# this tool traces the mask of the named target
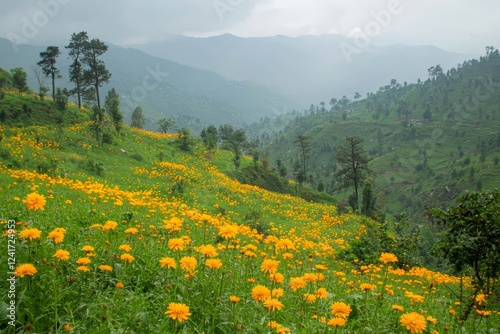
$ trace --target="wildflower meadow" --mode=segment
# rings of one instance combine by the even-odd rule
[[[395,254],[382,252],[372,264],[339,255],[349,251],[351,243],[366,234],[366,218],[351,213],[339,215],[335,206],[309,202],[289,195],[273,193],[254,186],[241,184],[225,175],[229,152],[218,150],[208,152],[198,143],[191,152],[182,152],[175,146],[176,135],[154,133],[125,127],[112,143],[99,145],[90,137],[85,122],[63,128],[48,125],[17,128],[2,128],[0,175],[0,213],[3,239],[0,260],[2,270],[0,316],[0,331],[8,333],[498,333],[500,326],[498,304],[486,294],[470,295],[470,278],[453,276],[418,267],[401,267]],[[465,319],[461,318],[465,301],[474,303],[473,312]],[[251,158],[244,158],[243,164],[252,164]]]

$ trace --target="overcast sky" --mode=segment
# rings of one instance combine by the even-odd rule
[[[380,44],[435,45],[446,50],[477,55],[484,54],[484,47],[490,44],[500,49],[500,1],[496,0],[281,0],[124,0],[117,1],[86,0],[6,0],[0,13],[0,36],[23,44],[56,45],[66,45],[72,32],[87,31],[91,38],[98,38],[107,42],[123,46],[163,40],[169,36],[178,34],[201,37],[229,33],[242,37],[283,35],[292,36],[335,33],[350,36],[368,35],[372,42]]]

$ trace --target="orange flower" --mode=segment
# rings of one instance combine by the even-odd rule
[[[60,249],[56,251],[56,253],[52,256],[62,261],[67,261],[69,258],[70,253],[69,252],[65,250]]]
[[[114,230],[118,225],[118,223],[114,221],[108,220],[108,222],[107,220],[103,226],[102,225],[102,230],[106,231],[110,230]]]
[[[252,288],[252,290],[251,294],[253,299],[258,302],[259,301],[263,301],[270,298],[271,297],[271,293],[270,289],[264,286],[260,285],[256,285],[256,286]]]
[[[398,262],[398,258],[394,254],[390,253],[381,253],[379,260],[380,261],[383,263],[387,264],[388,263],[394,263]]]
[[[182,251],[184,248],[184,240],[181,238],[173,238],[168,241],[168,246],[171,250],[176,251]]]
[[[222,238],[227,239],[235,238],[237,234],[238,230],[235,226],[228,224],[225,225],[219,228],[219,234]]]
[[[262,264],[260,270],[267,274],[275,274],[277,271],[278,266],[280,263],[281,262],[276,260],[270,259],[265,259]]]
[[[124,251],[128,253],[129,252],[132,250],[131,246],[127,244],[123,244],[119,246],[118,249],[119,250]]]
[[[392,304],[394,305],[391,305],[391,309],[398,311],[404,312],[404,307],[396,304]]]
[[[236,296],[232,295],[229,297],[229,298],[232,303],[238,303],[240,300],[240,298]]]
[[[99,268],[100,269],[103,271],[107,271],[111,272],[112,271],[112,267],[108,265],[100,265]]]
[[[306,286],[306,282],[304,281],[303,277],[291,277],[289,285],[295,293],[299,288],[303,288]]]
[[[351,307],[343,302],[336,302],[331,305],[331,312],[335,317],[346,318],[348,317],[351,311]]]
[[[125,253],[120,256],[120,259],[129,263],[133,262],[135,259],[132,255],[128,253]]]
[[[213,269],[218,269],[222,267],[222,261],[219,259],[208,259],[205,261],[205,265],[210,268]]]
[[[412,334],[418,333],[422,333],[426,328],[427,324],[425,318],[420,314],[415,312],[411,312],[411,313],[402,314],[400,318],[400,322],[402,326],[409,330]]]
[[[94,247],[87,245],[84,246],[80,249],[85,252],[93,252],[95,250]]]
[[[35,192],[28,194],[24,200],[23,199],[23,203],[27,206],[28,210],[36,211],[39,210],[44,210],[44,208],[46,204],[46,200],[44,196],[37,193],[38,192]]]
[[[118,282],[117,281],[116,286],[118,289],[123,289],[124,288],[124,284],[122,282]]]
[[[32,276],[37,273],[37,269],[31,264],[20,264],[15,270],[15,274],[17,277]]]
[[[191,273],[196,269],[197,265],[197,260],[193,257],[182,257],[180,261],[180,266],[183,270]]]
[[[338,327],[344,326],[346,324],[346,320],[343,318],[336,317],[331,319],[327,322],[328,327],[329,326]]]
[[[170,303],[166,312],[164,313],[167,315],[172,319],[177,321],[182,322],[188,319],[191,314],[188,306],[184,304],[178,303]]]
[[[162,267],[167,267],[168,269],[172,268],[175,269],[177,265],[176,264],[175,259],[174,259],[170,257],[166,257],[159,260],[161,268]]]
[[[374,291],[376,287],[375,285],[367,283],[363,283],[360,285],[360,289],[363,291]]]
[[[270,299],[266,299],[263,304],[270,312],[277,310],[281,310],[283,308],[283,304],[277,299],[272,299],[268,298]]]
[[[138,234],[138,229],[136,228],[131,227],[131,228],[126,229],[124,232],[124,233],[129,234],[135,235]]]
[[[91,263],[91,260],[87,257],[82,257],[84,258],[79,258],[76,262],[77,265],[87,265]]]
[[[35,228],[31,228],[27,229],[20,231],[19,236],[20,239],[29,239],[30,241],[34,239],[39,239],[41,235],[41,231]]]

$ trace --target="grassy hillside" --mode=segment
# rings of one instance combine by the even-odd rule
[[[408,333],[407,327],[418,333],[425,328],[430,332],[491,332],[500,325],[495,297],[482,295],[474,300],[477,310],[465,323],[457,319],[463,308],[457,302],[461,293],[470,301],[469,278],[461,292],[459,278],[417,267],[405,268],[393,255],[376,253],[370,262],[355,257],[356,252],[371,235],[377,223],[352,214],[338,214],[335,206],[310,202],[293,196],[266,191],[259,187],[241,184],[225,175],[232,153],[220,150],[209,152],[196,142],[190,152],[180,150],[177,136],[124,128],[114,135],[110,143],[99,145],[90,134],[87,122],[64,126],[44,125],[13,127],[2,125],[0,147],[0,219],[9,248],[0,255],[4,273],[0,288],[4,292],[0,306],[0,330],[5,333],[42,332],[107,333],[315,333],[332,332],[355,333]],[[243,159],[241,168],[253,167],[251,159]],[[7,281],[13,271],[17,279]]]
[[[498,51],[490,50],[486,56],[465,62],[445,73],[436,66],[426,81],[413,84],[401,84],[394,80],[388,85],[381,87],[378,92],[368,94],[366,98],[355,101],[344,99],[334,100],[329,108],[312,105],[309,111],[285,116],[248,127],[247,131],[259,137],[263,143],[262,150],[269,152],[272,161],[280,157],[291,171],[298,156],[298,147],[293,143],[299,134],[309,137],[311,149],[309,164],[309,171],[316,183],[320,180],[327,185],[327,190],[339,199],[346,199],[351,192],[335,192],[336,148],[348,136],[358,136],[364,138],[364,147],[372,160],[370,164],[378,194],[378,203],[380,208],[390,214],[397,214],[403,210],[411,213],[415,222],[422,222],[427,208],[438,206],[450,206],[465,192],[496,187],[500,182],[500,119],[498,113],[500,106],[500,58]]]

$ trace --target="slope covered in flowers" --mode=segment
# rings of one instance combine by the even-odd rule
[[[0,194],[3,237],[16,247],[9,253],[6,245],[0,256],[4,278],[0,284],[2,291],[14,290],[16,308],[13,328],[5,316],[0,328],[6,332],[143,333],[312,333],[336,332],[355,333],[437,333],[466,331],[472,333],[491,332],[500,325],[498,312],[489,307],[489,296],[479,295],[474,298],[476,313],[463,323],[456,319],[463,306],[458,304],[460,279],[421,268],[397,269],[397,257],[382,253],[377,263],[342,262],[337,255],[365,232],[364,218],[350,214],[338,215],[334,206],[312,203],[291,196],[273,193],[231,180],[217,168],[229,160],[227,151],[207,152],[199,145],[189,154],[176,149],[176,137],[125,128],[110,144],[98,145],[91,139],[84,123],[64,129],[53,127],[2,128],[0,176]],[[8,314],[9,297],[4,294],[0,314]],[[13,286],[7,280],[13,271],[16,279]],[[15,264],[9,269],[10,258],[15,258]]]

